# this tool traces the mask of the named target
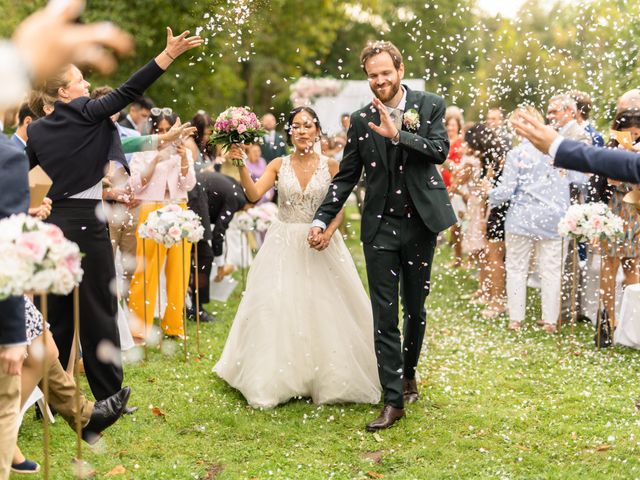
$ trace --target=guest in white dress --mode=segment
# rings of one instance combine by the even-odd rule
[[[325,231],[322,252],[311,249],[307,243],[308,226],[327,192],[332,178],[339,168],[337,162],[317,154],[313,147],[320,134],[319,120],[313,110],[302,106],[291,113],[288,124],[289,135],[294,147],[294,154],[271,161],[263,175],[255,184],[245,166],[239,168],[242,182],[249,200],[257,200],[278,181],[278,220],[272,224],[249,272],[246,290],[237,312],[221,357],[214,369],[218,375],[243,394],[252,407],[270,408],[294,398],[309,397],[317,404],[345,402],[376,403],[380,400],[380,386],[375,355],[371,306],[351,256],[341,236],[333,236],[342,218],[336,218]],[[233,147],[229,155],[242,155],[239,147]]]

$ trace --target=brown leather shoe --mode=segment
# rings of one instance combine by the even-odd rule
[[[417,402],[419,397],[418,391],[417,384],[415,379],[403,379],[403,394],[405,403],[411,404]]]
[[[390,427],[397,421],[406,415],[404,409],[400,409],[392,406],[393,405],[385,405],[381,411],[380,416],[366,426],[367,431],[374,432],[381,429],[385,429]]]

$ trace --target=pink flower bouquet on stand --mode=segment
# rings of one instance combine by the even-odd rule
[[[59,227],[41,221],[25,214],[18,214],[0,221],[0,299],[27,293],[52,293],[62,295],[68,295],[82,281],[81,255],[77,244],[66,239]]]
[[[612,212],[608,206],[602,203],[597,202],[593,203],[581,204],[572,205],[558,224],[558,231],[561,236],[566,237],[573,237],[579,242],[595,242],[599,240],[611,239],[623,235],[624,223],[623,219]]]
[[[211,137],[209,143],[222,145],[225,149],[229,149],[232,145],[245,144],[260,143],[263,137],[266,133],[256,115],[247,107],[230,107],[220,114],[216,119]],[[240,159],[234,159],[233,162],[236,166],[241,165],[245,162]]]
[[[185,210],[174,204],[171,204],[150,213],[145,222],[139,228],[139,234],[141,238],[149,239],[168,248],[173,246],[185,239],[192,243],[196,243],[203,238],[204,232],[200,218],[196,213],[190,210]]]

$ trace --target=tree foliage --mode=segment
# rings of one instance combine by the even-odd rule
[[[491,17],[477,8],[475,0],[365,0],[350,2],[334,0],[210,0],[159,2],[152,0],[91,0],[83,20],[90,21],[110,19],[132,33],[136,41],[136,53],[122,61],[119,70],[108,78],[88,74],[92,83],[117,85],[138,67],[162,50],[165,40],[165,25],[171,25],[175,31],[201,29],[208,43],[188,59],[183,58],[149,90],[158,105],[173,107],[188,117],[200,108],[214,113],[232,104],[248,104],[260,113],[270,110],[279,115],[289,109],[289,85],[301,76],[328,76],[343,79],[363,79],[358,53],[368,40],[387,39],[399,46],[404,55],[407,78],[425,78],[427,88],[444,95],[448,103],[460,105],[472,119],[479,117],[491,106],[501,106],[509,111],[524,101],[542,107],[551,94],[577,87],[592,94],[601,110],[598,114],[602,123],[609,121],[615,97],[639,84],[638,43],[640,24],[640,3],[630,0],[560,1],[550,9],[544,9],[537,0],[527,0],[515,19]],[[39,0],[18,2],[1,0],[0,32],[7,37],[15,25],[30,12],[45,4]],[[245,22],[239,21],[236,5],[245,5],[251,12]],[[214,12],[223,12],[216,22],[210,21]]]

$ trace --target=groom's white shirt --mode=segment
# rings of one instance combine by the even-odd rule
[[[400,130],[402,123],[402,115],[406,109],[407,95],[407,91],[402,85],[401,87],[403,94],[400,101],[396,107],[389,106],[388,104],[384,104],[389,114],[396,112],[396,127]],[[324,231],[327,227],[326,223],[320,220],[316,219],[312,223],[312,227],[319,227]],[[394,145],[396,145],[400,142],[394,142]]]

